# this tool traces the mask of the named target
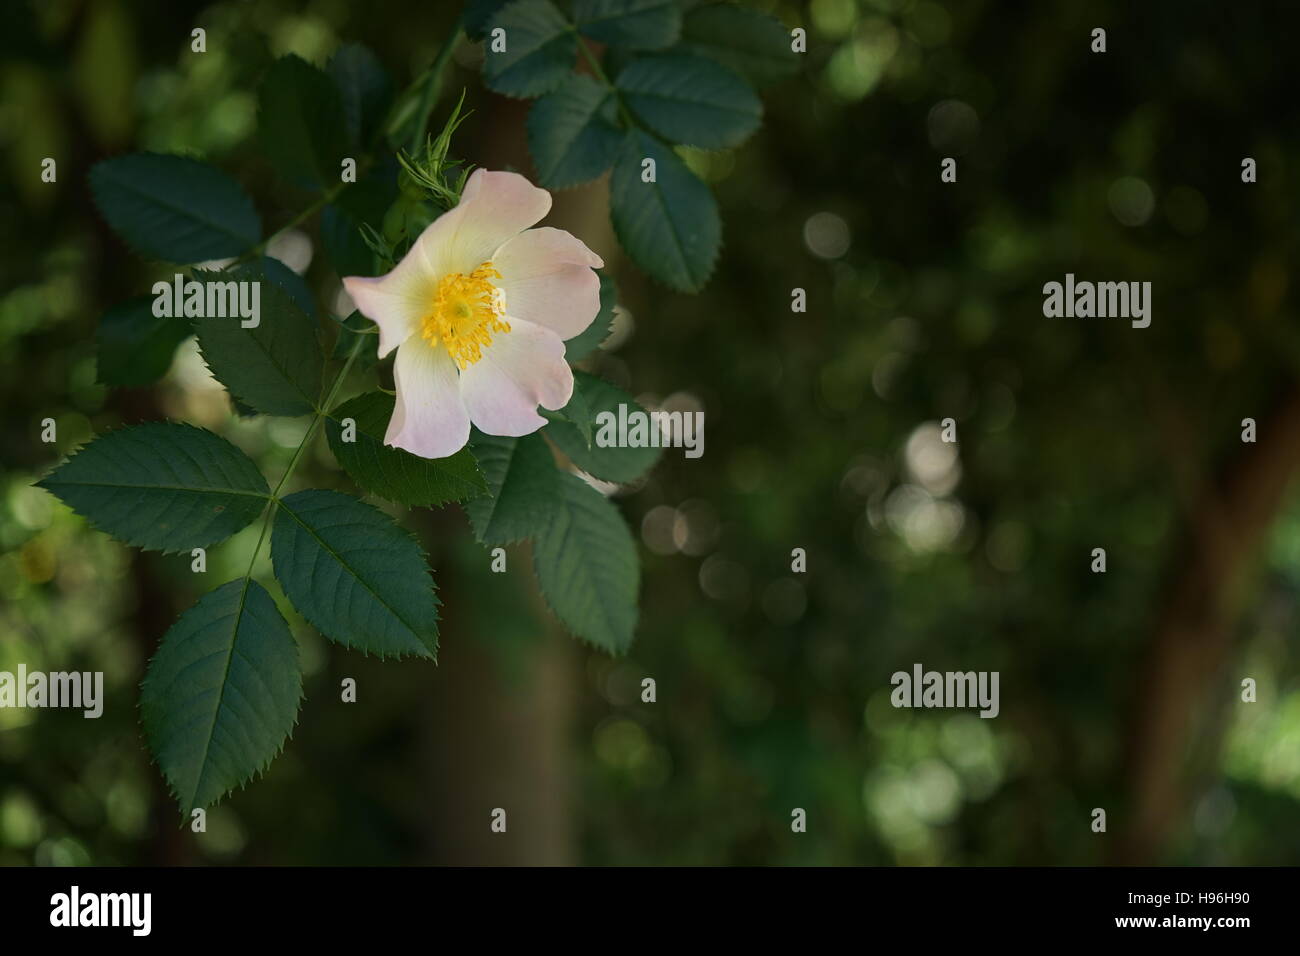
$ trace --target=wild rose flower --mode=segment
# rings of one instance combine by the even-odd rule
[[[343,282],[360,312],[379,326],[379,358],[397,350],[394,368],[396,403],[384,442],[429,459],[450,456],[466,445],[471,423],[489,435],[524,436],[546,424],[536,406],[557,410],[569,402],[574,384],[563,342],[584,330],[599,312],[599,280],[594,270],[604,263],[572,234],[550,227],[532,228],[551,208],[551,195],[515,173],[478,170],[469,177],[458,205],[431,223],[392,272],[380,277],[344,277]]]

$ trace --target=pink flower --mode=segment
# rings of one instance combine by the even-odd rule
[[[584,330],[599,312],[599,280],[594,270],[604,263],[572,234],[551,227],[531,228],[550,211],[551,195],[515,173],[478,170],[469,177],[459,204],[429,225],[399,264],[387,276],[343,278],[344,285],[361,313],[379,325],[379,358],[397,349],[394,367],[396,403],[384,442],[428,459],[452,455],[467,444],[471,422],[485,433],[503,436],[530,435],[546,423],[536,408],[559,409],[569,402],[574,384],[563,342]]]

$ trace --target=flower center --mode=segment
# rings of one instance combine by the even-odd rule
[[[421,336],[432,346],[444,346],[459,368],[464,369],[482,359],[482,348],[491,344],[493,333],[508,333],[511,327],[505,320],[504,292],[492,284],[491,279],[501,279],[499,273],[488,260],[468,274],[454,273],[441,278],[434,296],[430,313],[422,321]]]

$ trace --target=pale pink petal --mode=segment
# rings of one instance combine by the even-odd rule
[[[427,314],[437,281],[412,264],[408,264],[409,256],[391,272],[381,277],[343,277],[344,287],[360,312],[379,326],[378,357],[383,358],[418,330],[423,317]]]
[[[591,269],[603,266],[602,260],[579,240],[567,232],[549,226],[525,231],[507,241],[491,258],[502,278],[496,283],[505,293],[505,306],[508,313],[553,330],[563,339],[573,338],[585,329],[599,312],[599,277]]]
[[[457,272],[468,273],[482,261],[476,262],[466,268],[459,262],[454,254],[457,233],[462,228],[464,217],[472,211],[462,199],[461,203],[437,218],[426,227],[414,243],[398,268],[410,264],[418,267],[422,273],[433,277],[435,283],[446,275]]]
[[[534,186],[524,177],[515,173],[477,169],[468,179],[459,204],[443,218],[453,218],[454,227],[449,240],[449,261],[455,266],[450,270],[467,274],[483,262],[491,259],[493,253],[508,240],[540,221],[551,209],[551,196],[547,191]]]
[[[427,226],[404,257],[390,273],[376,278],[344,277],[343,284],[359,310],[380,327],[379,358],[383,358],[420,328],[420,324],[429,313],[440,281],[449,273],[463,271],[452,260],[453,240],[467,211],[463,204],[440,216]]]
[[[519,174],[478,169],[469,177],[459,204],[430,223],[393,271],[381,277],[344,277],[344,286],[362,314],[380,327],[379,358],[383,358],[415,332],[428,313],[440,280],[450,273],[468,274],[491,257],[499,247],[544,217],[551,207],[550,193],[535,187]]]
[[[386,444],[402,448],[421,457],[433,459],[450,456],[466,445],[469,435],[470,419],[460,394],[455,363],[444,349],[430,347],[422,338],[412,337],[399,349],[394,364],[396,403],[385,438]]]
[[[564,344],[555,332],[522,319],[508,318],[511,332],[494,334],[491,345],[483,349],[482,358],[462,371],[460,382],[461,394],[473,423],[486,434],[516,437],[532,433],[547,423],[536,411],[537,404],[554,411],[568,403],[573,391],[573,374],[564,358]]]

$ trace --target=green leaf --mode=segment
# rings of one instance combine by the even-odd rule
[[[639,561],[634,539],[616,507],[577,476],[561,473],[559,501],[550,509],[548,526],[533,545],[534,565],[541,591],[558,618],[572,633],[611,653],[623,654],[631,647],[638,617]]]
[[[269,496],[268,485],[254,463],[230,442],[206,430],[180,423],[152,422],[118,430],[96,437],[38,483],[88,519],[95,527],[131,545],[147,549],[173,552],[214,545],[245,527],[261,513]]]
[[[574,18],[581,32],[595,40],[612,45],[638,49],[657,49],[669,46],[678,40],[682,23],[681,13],[675,0],[574,0]]]
[[[360,230],[361,224],[341,207],[332,204],[325,207],[322,214],[320,231],[323,245],[327,256],[336,273],[340,276],[369,276],[374,270],[374,255],[362,237]]]
[[[570,73],[577,55],[577,37],[566,19],[550,0],[516,0],[491,19],[490,27],[503,29],[506,49],[500,52],[494,51],[490,39],[485,48],[484,75],[488,87],[509,97],[534,97],[548,92],[559,86]]]
[[[206,594],[168,630],[148,668],[141,692],[141,718],[151,749],[186,817],[193,808],[209,806],[265,769],[282,748],[295,722],[303,690],[296,643],[270,595],[256,581],[240,578]]]
[[[354,371],[362,371],[376,364],[378,360],[377,355],[378,336],[375,332],[375,325],[356,310],[343,319],[335,317],[338,327],[338,333],[330,357],[344,363],[359,339],[362,339],[352,367]]]
[[[338,48],[327,65],[327,72],[338,90],[349,142],[356,148],[370,142],[392,101],[394,93],[392,79],[375,55],[367,48],[359,44],[345,44]]]
[[[384,437],[394,409],[395,397],[379,390],[354,397],[333,410],[325,423],[329,445],[337,460],[363,490],[407,506],[432,506],[473,497],[487,492],[487,485],[471,452],[466,448],[447,458],[432,460],[419,457],[402,449],[384,444]],[[343,442],[341,421],[351,417],[355,423],[355,442]],[[366,346],[372,353],[376,348],[373,343]]]
[[[590,76],[570,74],[558,89],[539,99],[530,111],[527,122],[529,145],[537,170],[539,183],[549,189],[564,189],[595,179],[604,173],[614,162],[622,142],[622,134],[617,125],[617,107],[612,91]]]
[[[471,447],[487,482],[489,495],[469,500],[465,505],[479,543],[491,545],[506,544],[537,535],[546,527],[547,515],[558,495],[558,473],[552,455],[544,439],[537,433],[519,438],[491,436],[475,432],[471,439]]]
[[[162,377],[169,370],[177,345],[191,334],[189,323],[183,318],[154,316],[152,296],[135,297],[111,308],[100,320],[97,331],[97,380],[103,384],[119,386],[135,386],[146,385]]]
[[[703,4],[685,14],[681,42],[677,48],[714,59],[756,85],[766,84],[798,72],[798,56],[791,48],[791,32],[779,21],[763,13],[732,3]]]
[[[566,351],[566,359],[570,362],[577,362],[590,354],[608,338],[611,331],[617,300],[617,292],[614,282],[608,275],[601,273],[599,277],[600,285],[600,310],[590,325],[575,337],[565,341]]]
[[[721,245],[721,226],[716,201],[709,190],[664,143],[641,131],[629,131],[611,179],[611,218],[621,245],[642,269],[674,289],[691,293],[703,288],[713,270]],[[643,159],[655,160],[656,181],[642,181]]]
[[[554,423],[569,424],[578,431],[586,447],[591,448],[591,432],[593,416],[582,390],[576,383],[568,404],[557,411],[540,410],[541,415]]]
[[[618,75],[616,83],[630,109],[657,133],[674,142],[706,149],[727,148],[737,146],[756,130],[761,120],[762,104],[746,83],[733,72],[706,58],[682,53],[668,53],[638,58],[629,63]]]
[[[95,203],[106,221],[132,248],[145,257],[181,264],[238,256],[256,244],[261,237],[261,223],[253,204],[237,182],[215,167],[195,159],[139,152],[98,162],[90,171],[89,180]]]
[[[599,429],[591,442],[584,437],[583,430],[564,422],[553,422],[544,429],[555,445],[580,468],[592,476],[609,482],[628,483],[640,477],[656,463],[662,452],[659,447],[601,447]],[[609,412],[621,420],[620,405],[625,406],[627,414],[646,411],[621,389],[598,377],[581,371],[575,371],[575,394],[580,392],[590,415],[590,427],[596,426],[597,418],[602,412]]]
[[[197,281],[260,281],[260,321],[256,327],[244,328],[239,317],[204,316],[193,321],[203,357],[218,380],[237,398],[265,414],[294,416],[312,413],[321,390],[323,358],[315,324],[302,310],[288,291],[258,262],[222,273],[194,272]]]
[[[342,157],[346,154],[347,127],[338,89],[325,73],[296,56],[290,55],[276,60],[265,76],[259,89],[259,135],[264,148],[276,171],[286,180],[308,187],[326,188],[340,182]]]
[[[505,4],[508,0],[468,0],[465,7],[464,19],[466,34],[473,40],[478,40],[483,38],[490,28],[493,17]]]
[[[366,224],[375,229],[382,228],[385,215],[397,195],[395,164],[390,162],[373,169],[339,194],[337,201],[327,206],[321,216],[321,238],[331,264],[340,276],[356,275],[369,276],[374,274],[374,254],[362,236],[361,227]]]
[[[265,279],[276,284],[288,294],[295,305],[310,318],[315,319],[316,315],[315,301],[305,280],[279,259],[268,256],[259,256],[251,267],[255,270],[260,267]]]
[[[396,159],[390,156],[371,167],[355,183],[348,186],[339,193],[335,203],[357,220],[379,228],[390,206],[398,196],[398,175],[400,167]]]
[[[243,267],[275,284],[288,295],[293,304],[312,320],[313,329],[316,313],[316,306],[311,292],[304,279],[278,259],[263,255]],[[259,411],[231,394],[231,401],[235,411],[241,418],[255,417]],[[233,269],[228,277],[237,277]],[[195,278],[203,278],[202,274],[196,273]]]
[[[272,558],[275,575],[296,609],[324,635],[341,644],[383,657],[410,655],[435,659],[438,646],[438,601],[423,550],[414,538],[376,508],[337,491],[306,490],[282,499],[276,512],[272,540]]]

